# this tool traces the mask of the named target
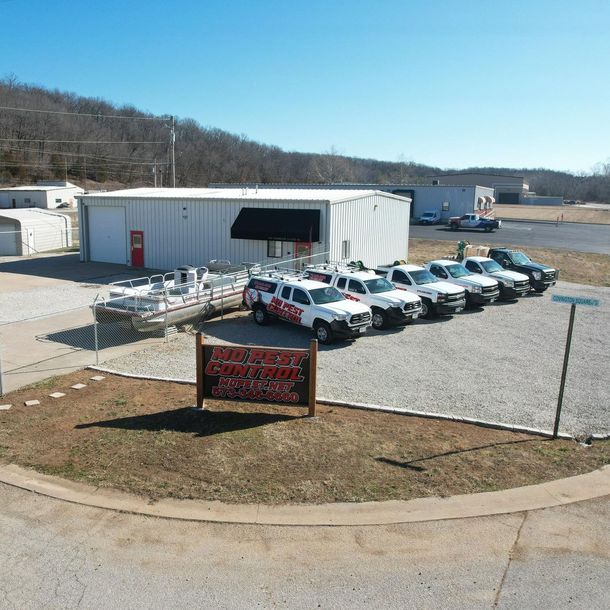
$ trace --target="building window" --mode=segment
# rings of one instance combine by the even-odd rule
[[[282,258],[282,242],[277,240],[268,240],[268,244],[267,255],[270,258]]]
[[[350,257],[350,242],[349,240],[345,240],[343,241],[342,242],[342,259],[346,259]]]
[[[450,205],[448,201],[444,201],[442,204],[442,211],[449,211]]]
[[[62,199],[60,198],[56,198],[55,201],[55,203],[61,204],[62,203]]]
[[[29,204],[31,203],[31,199],[29,198],[24,198],[24,202],[25,204]]]

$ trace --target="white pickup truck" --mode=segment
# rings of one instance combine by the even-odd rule
[[[363,303],[372,309],[372,326],[378,331],[392,325],[402,325],[409,324],[421,314],[421,299],[416,295],[397,289],[391,282],[369,270],[364,270],[346,265],[334,263],[309,266],[305,270],[305,275],[310,279],[323,282],[336,287],[347,299]]]
[[[492,259],[480,256],[472,256],[464,259],[462,263],[470,272],[489,277],[498,281],[500,290],[500,298],[507,299],[515,299],[523,296],[529,293],[530,289],[530,283],[527,275],[511,270],[506,270],[498,263]]]
[[[451,283],[441,281],[427,270],[420,266],[403,263],[377,267],[374,272],[385,277],[399,289],[418,295],[421,299],[422,305],[421,317],[428,318],[438,314],[450,315],[463,310],[465,306],[465,291]]]
[[[469,306],[481,306],[493,302],[498,299],[500,293],[498,282],[495,280],[487,277],[474,274],[466,269],[462,264],[455,261],[441,259],[429,262],[425,266],[432,274],[441,279],[462,287],[466,290],[466,301]]]
[[[265,274],[252,277],[244,289],[243,300],[246,307],[252,310],[254,321],[260,325],[265,325],[274,319],[280,319],[313,329],[316,337],[320,343],[327,344],[331,343],[337,338],[355,338],[366,332],[371,324],[371,310],[364,304],[346,299],[337,289],[324,283],[306,279],[301,276],[286,277],[285,275]]]

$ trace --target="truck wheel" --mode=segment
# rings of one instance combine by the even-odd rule
[[[458,230],[458,225],[454,223],[453,223],[451,224],[450,225],[450,229],[456,231]]]
[[[546,287],[538,288],[534,288],[534,291],[537,293],[542,293],[546,291],[547,287],[545,286]]]
[[[493,228],[492,230],[492,227],[488,227],[490,226],[486,227],[485,228],[485,232],[492,232]]]
[[[434,314],[434,310],[432,304],[430,300],[422,297],[422,302],[421,317],[426,319],[430,319]]]
[[[323,321],[319,321],[314,324],[314,332],[317,340],[322,344],[331,344],[334,338],[333,332],[329,324]]]
[[[387,314],[384,310],[378,308],[374,308],[372,312],[372,325],[375,330],[381,330],[387,327],[388,323],[388,319]]]
[[[253,312],[254,320],[257,324],[263,326],[268,325],[270,321],[270,317],[265,308],[261,307],[257,307]]]

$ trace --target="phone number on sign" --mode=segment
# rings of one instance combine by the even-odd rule
[[[277,402],[282,402],[299,403],[299,394],[296,392],[281,392],[273,390],[263,390],[243,388],[239,389],[216,386],[212,388],[212,394],[214,398],[240,399],[257,400],[263,400]]]

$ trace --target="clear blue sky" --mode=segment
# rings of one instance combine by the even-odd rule
[[[19,80],[135,106],[154,113],[192,117],[204,125],[226,129],[288,150],[322,152],[334,147],[342,154],[390,160],[404,159],[453,169],[476,165],[552,168],[585,171],[610,157],[610,0],[179,0],[108,0],[98,1],[0,0],[1,31],[0,76],[15,74]]]

